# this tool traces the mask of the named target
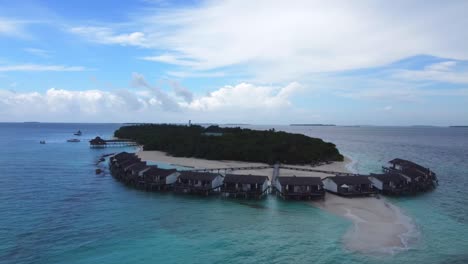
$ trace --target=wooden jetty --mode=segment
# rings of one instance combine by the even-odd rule
[[[92,148],[97,148],[116,147],[117,147],[138,146],[137,142],[133,140],[127,139],[115,139],[107,140],[100,138],[102,137],[97,136],[97,137],[89,141],[91,149]]]

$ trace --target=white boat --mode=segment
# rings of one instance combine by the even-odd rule
[[[67,142],[80,142],[80,140],[78,139],[68,139]]]
[[[83,133],[79,130],[75,133],[74,134],[74,135],[79,136],[83,135],[81,134]]]

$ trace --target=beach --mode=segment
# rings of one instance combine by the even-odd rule
[[[352,222],[350,229],[343,235],[342,239],[344,247],[348,250],[369,254],[393,254],[399,250],[403,250],[407,248],[407,243],[406,238],[415,228],[410,218],[404,215],[400,209],[382,197],[344,198],[333,194],[327,193],[324,201],[310,201],[311,205],[322,209],[328,212],[347,219]],[[167,163],[179,166],[198,168],[228,168],[258,166],[264,166],[268,164],[259,163],[234,161],[219,161],[190,158],[172,157],[161,151],[139,151],[137,154],[142,160]],[[352,172],[350,167],[352,160],[346,156],[343,162],[335,162],[314,167],[314,169],[342,172]],[[333,175],[318,172],[314,172],[280,169],[280,176],[317,177],[325,178]],[[234,174],[242,174],[263,175],[271,177],[274,169],[259,169],[257,170],[245,170],[233,171]],[[288,167],[305,168],[312,168],[309,166],[290,166]]]
[[[353,225],[343,236],[343,243],[346,249],[368,254],[393,254],[402,250],[407,249],[408,237],[414,235],[415,227],[410,218],[404,215],[400,209],[383,198],[368,197],[356,198],[344,198],[333,194],[327,193],[324,201],[314,201],[310,203],[315,206],[334,214],[350,220]]]

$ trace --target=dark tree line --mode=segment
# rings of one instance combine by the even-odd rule
[[[216,126],[206,128],[196,125],[189,126],[173,125],[142,125],[124,126],[115,131],[115,136],[121,138],[132,139],[143,145],[145,150],[160,150],[177,157],[193,157],[214,160],[232,160],[256,162],[260,162],[272,164],[278,162],[289,164],[307,164],[326,161],[340,161],[344,159],[334,144],[326,142],[318,138],[313,138],[300,134],[294,134],[283,132],[277,132],[273,130],[264,131],[236,128],[220,128]],[[206,135],[205,132],[218,133],[217,135]]]

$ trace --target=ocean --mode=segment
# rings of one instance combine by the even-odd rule
[[[267,263],[468,263],[468,128],[410,127],[301,127],[279,126],[246,126],[255,129],[275,129],[318,137],[336,144],[340,151],[351,158],[353,169],[360,173],[378,172],[388,160],[398,157],[412,160],[430,168],[438,174],[440,186],[434,191],[416,196],[389,199],[411,218],[416,227],[406,248],[390,254],[366,255],[346,250],[342,239],[352,222],[301,202],[283,201],[272,196],[262,201],[228,200],[143,192],[128,188],[117,182],[107,173],[96,175],[95,168],[105,168],[105,164],[95,165],[101,154],[125,150],[121,148],[90,149],[87,140],[95,136],[110,137],[120,124],[0,123],[0,263]],[[81,143],[66,143],[79,128],[83,133]],[[46,140],[47,144],[40,145],[39,140]]]

